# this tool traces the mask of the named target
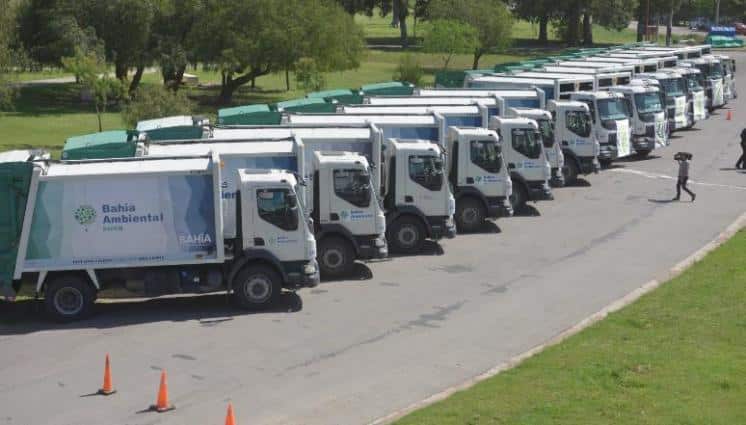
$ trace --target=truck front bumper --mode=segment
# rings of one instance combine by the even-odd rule
[[[317,286],[320,281],[320,273],[317,261],[314,258],[314,260],[304,263],[303,264],[299,271],[295,271],[287,273],[287,278],[286,287],[290,289],[297,289],[307,287],[311,288]]]
[[[438,240],[444,238],[444,237],[450,239],[455,237],[456,233],[456,229],[454,221],[452,217],[442,216],[436,217],[428,217],[428,221],[430,225],[431,231],[431,239]]]
[[[376,259],[380,259],[388,257],[388,249],[385,236],[373,235],[355,236],[355,243],[357,244],[358,256],[361,260]]]
[[[497,197],[487,197],[487,217],[492,218],[509,217],[513,215],[513,210],[508,198],[503,196]]]
[[[551,169],[551,173],[550,186],[553,187],[563,187],[565,184],[565,180],[563,171],[559,167],[555,167]]]
[[[600,144],[600,151],[598,157],[598,161],[612,161],[618,158],[618,147],[614,144]]]
[[[632,146],[635,151],[651,151],[655,149],[655,137],[643,136],[635,135],[632,139]]]
[[[580,165],[580,173],[584,175],[594,173],[598,173],[600,169],[600,165],[596,157],[578,157]]]
[[[528,196],[530,201],[545,201],[554,199],[553,195],[549,186],[545,181],[527,181],[528,192]]]

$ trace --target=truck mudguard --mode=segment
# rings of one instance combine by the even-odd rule
[[[421,220],[425,226],[428,238],[432,238],[433,234],[432,227],[427,219],[427,217],[421,210],[414,206],[408,205],[403,205],[401,206],[397,206],[396,211],[391,214],[388,214],[386,218],[386,223],[387,227],[398,218],[403,215],[413,215],[421,219]]]

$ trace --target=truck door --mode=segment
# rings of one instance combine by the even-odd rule
[[[367,170],[351,168],[337,168],[331,170],[331,181],[332,191],[326,191],[330,193],[328,206],[330,222],[343,225],[354,235],[375,234],[375,216],[371,206],[375,201],[371,187],[371,177]]]
[[[444,212],[443,199],[443,190],[446,184],[445,179],[443,159],[438,155],[429,154],[425,152],[414,152],[408,154],[402,165],[405,177],[402,181],[406,181],[406,187],[402,194],[404,205],[414,206],[427,216],[432,215],[448,215]]]
[[[296,196],[292,191],[286,188],[264,188],[253,190],[252,197],[256,206],[255,214],[252,214],[253,220],[251,227],[243,230],[245,237],[252,241],[254,248],[260,249],[264,248],[270,251],[281,261],[296,260],[305,256],[305,246],[304,242],[306,237],[304,231],[306,227],[301,214]]]
[[[15,162],[0,164],[0,214],[0,289],[4,285],[10,284],[14,275],[21,233],[23,224],[33,167],[32,163]]]
[[[514,128],[510,129],[510,148],[513,154],[509,160],[509,167],[511,171],[515,171],[519,173],[528,181],[542,181],[549,178],[547,171],[548,166],[545,155],[543,151],[541,137],[537,131],[530,127],[525,128]]]

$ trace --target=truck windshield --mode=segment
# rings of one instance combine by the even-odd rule
[[[551,148],[554,144],[554,130],[552,120],[544,118],[537,120],[543,143],[546,148]]]
[[[601,99],[597,101],[598,105],[598,113],[601,121],[628,119],[628,115],[624,104],[621,99]]]
[[[634,96],[635,105],[639,114],[650,113],[655,113],[663,111],[663,106],[660,97],[657,92],[649,92],[647,93],[636,93]]]
[[[489,173],[498,173],[502,166],[502,156],[500,146],[494,140],[474,140],[470,142],[470,148],[471,162]]]
[[[699,74],[688,74],[685,78],[687,84],[687,88],[689,92],[699,91],[703,88],[700,82],[701,73],[697,73]]]
[[[723,78],[723,71],[722,64],[718,62],[715,62],[710,64],[710,78],[717,79]]]
[[[357,207],[364,208],[369,206],[372,198],[372,190],[371,186],[370,175],[366,170],[356,169],[344,169],[342,170],[334,170],[333,174],[334,188],[335,194],[342,199]]]
[[[443,159],[438,156],[413,155],[409,157],[409,173],[412,180],[431,191],[439,191],[443,187],[444,175]]]
[[[566,111],[565,117],[567,129],[573,133],[581,137],[589,137],[592,129],[591,122],[591,118],[589,113],[584,111]]]
[[[685,94],[684,87],[683,79],[679,78],[674,78],[670,79],[664,79],[660,80],[661,85],[663,88],[667,96],[670,97],[682,96]]]
[[[284,230],[290,231],[297,230],[299,223],[297,197],[287,189],[263,189],[257,191],[257,206],[259,217],[264,220]]]

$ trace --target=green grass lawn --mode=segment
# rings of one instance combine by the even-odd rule
[[[741,231],[734,238],[683,274],[599,323],[527,360],[520,365],[425,409],[415,412],[399,421],[396,425],[490,424],[746,424],[746,301],[746,231]]]

